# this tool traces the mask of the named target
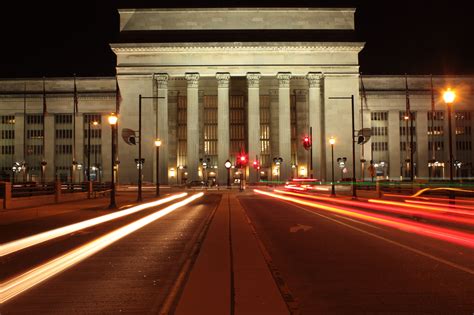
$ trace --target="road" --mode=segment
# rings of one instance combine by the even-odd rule
[[[209,194],[154,221],[112,244],[77,264],[15,297],[0,306],[0,314],[75,314],[94,313],[108,314],[117,313],[144,313],[157,312],[163,304],[193,246],[221,198],[216,194]],[[2,261],[2,271],[3,279],[16,276],[23,270],[29,270],[92,240],[149,215],[162,211],[168,204],[148,210],[90,228],[29,248],[13,254]]]
[[[301,314],[421,313],[438,314],[474,314],[474,249],[420,235],[403,230],[357,219],[315,208],[275,199],[269,196],[252,195],[241,196],[240,200],[279,273],[293,297]]]

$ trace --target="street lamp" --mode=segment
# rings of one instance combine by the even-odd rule
[[[111,127],[112,144],[111,147],[112,154],[111,155],[111,187],[110,200],[109,209],[116,209],[117,207],[115,197],[115,185],[114,170],[116,158],[115,147],[115,130],[118,119],[118,117],[114,114],[116,113],[110,113],[112,114],[108,117],[108,121]]]
[[[90,122],[92,121],[88,121],[88,135],[87,154],[87,181],[90,181],[91,166],[90,165],[91,145],[91,125],[95,126],[99,125],[97,121]]]
[[[230,179],[230,170],[232,166],[232,164],[228,159],[224,164],[224,165],[227,170],[227,188],[229,189],[231,188]]]
[[[449,156],[450,182],[452,185],[453,181],[453,163],[454,161],[452,145],[452,131],[451,106],[454,102],[454,101],[456,97],[456,93],[449,88],[444,92],[443,96],[444,100],[447,105],[448,118],[449,140]],[[450,199],[454,199],[454,195],[451,191],[449,195]]]
[[[160,139],[156,139],[154,142],[156,149],[156,196],[160,196],[160,188],[159,171],[159,151],[161,144],[162,146],[162,142]]]
[[[280,180],[280,165],[282,164],[283,160],[281,157],[276,157],[272,159],[275,164],[278,172],[277,174],[278,178],[278,183]]]
[[[333,137],[332,136],[329,140],[329,142],[331,146],[331,154],[332,172],[331,191],[331,196],[335,196],[335,188],[334,169],[334,144],[336,143],[336,139]]]

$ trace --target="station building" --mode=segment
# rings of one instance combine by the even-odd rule
[[[474,76],[395,76],[359,75],[359,57],[365,43],[357,39],[354,19],[355,9],[277,8],[234,8],[227,9],[120,9],[120,37],[111,47],[117,58],[116,77],[0,79],[0,176],[18,181],[39,180],[84,181],[89,167],[92,180],[110,181],[112,134],[106,118],[112,111],[118,114],[118,156],[115,169],[119,184],[137,183],[138,147],[129,142],[131,133],[141,138],[144,182],[156,182],[156,151],[153,140],[161,139],[159,169],[160,183],[173,184],[201,180],[223,184],[227,182],[226,160],[232,161],[231,178],[239,178],[242,171],[249,183],[259,180],[286,180],[297,177],[330,180],[331,168],[330,136],[335,138],[336,179],[352,177],[352,124],[351,97],[354,97],[354,120],[356,133],[369,128],[372,136],[356,146],[357,178],[370,178],[368,168],[372,160],[378,177],[397,180],[409,177],[411,164],[416,178],[449,178],[449,148],[447,108],[441,92],[450,86],[458,95],[452,107],[453,152],[456,177],[473,177]],[[234,167],[240,154],[245,154],[249,162],[245,169]],[[139,99],[142,95],[142,127],[139,135]],[[310,135],[312,144],[309,150],[304,149],[303,139]],[[252,167],[253,161],[258,161],[259,169]]]

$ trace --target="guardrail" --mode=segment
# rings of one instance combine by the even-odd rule
[[[51,195],[55,193],[55,187],[54,183],[39,183],[41,184],[33,183],[16,183],[11,186],[11,194],[13,198],[23,197],[27,197],[43,195]]]

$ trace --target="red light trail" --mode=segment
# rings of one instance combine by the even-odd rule
[[[454,216],[445,213],[443,212],[451,212],[456,214],[460,214],[458,211],[448,209],[438,210],[432,210],[435,211],[440,211],[444,213],[433,213],[419,210],[420,209],[426,209],[423,207],[408,210],[395,207],[394,205],[402,205],[410,206],[403,203],[397,203],[389,201],[377,200],[373,201],[381,204],[375,205],[365,202],[339,199],[328,197],[310,195],[278,190],[273,190],[277,193],[318,200],[320,200],[352,206],[365,208],[378,211],[382,211],[407,215],[422,217],[437,220],[470,225],[474,227],[474,219]],[[468,213],[468,215],[474,216],[474,213]],[[384,205],[385,202],[388,205]],[[464,214],[462,211],[461,214]]]
[[[338,207],[333,206],[312,201],[303,200],[296,198],[263,191],[257,189],[253,190],[258,194],[264,195],[298,204],[331,212],[363,220],[398,229],[402,231],[409,232],[437,239],[459,245],[471,248],[474,248],[474,235],[472,234],[461,232],[439,227],[435,227],[424,224],[378,214],[369,213],[364,211],[357,210],[338,206]]]

